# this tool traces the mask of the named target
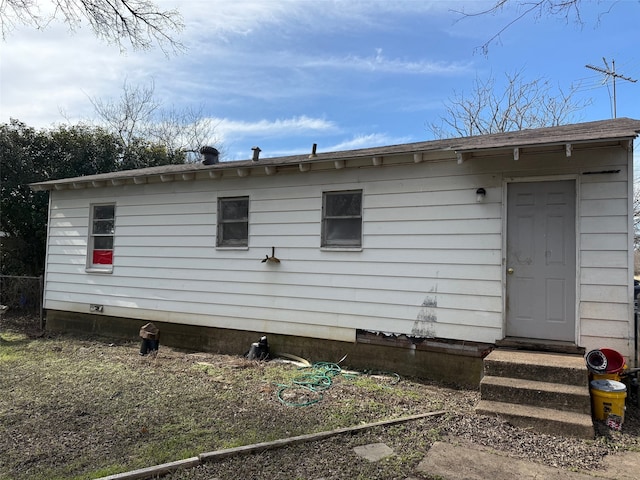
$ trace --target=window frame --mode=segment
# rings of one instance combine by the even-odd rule
[[[238,195],[240,196],[218,197],[217,202],[217,211],[216,248],[247,249],[249,245],[249,227],[250,205],[250,197],[247,195]],[[238,218],[224,218],[223,213],[223,206],[224,202],[238,201],[241,200],[246,201],[246,217]],[[241,223],[245,225],[246,237],[242,239],[226,239],[224,235],[225,226],[233,224],[239,224]]]
[[[113,269],[114,250],[115,250],[116,202],[106,202],[104,203],[96,203],[90,205],[90,211],[88,233],[86,263],[86,271],[93,273],[112,273]],[[106,221],[111,220],[113,223],[112,233],[99,233],[95,232],[96,222]],[[113,216],[108,218],[96,218],[96,207],[113,207]],[[96,238],[111,238],[111,248],[96,248]],[[110,263],[95,262],[95,256],[97,251],[104,252],[108,252]]]
[[[348,189],[350,190],[324,191],[322,197],[322,217],[321,240],[321,248],[325,249],[356,250],[358,251],[362,250],[363,228],[363,201],[364,197],[362,189]],[[360,194],[360,211],[358,215],[327,216],[327,198],[331,196],[349,194],[356,194]],[[331,240],[327,238],[329,228],[328,225],[332,220],[343,220],[346,219],[359,219],[360,223],[360,237],[356,240],[335,239]]]

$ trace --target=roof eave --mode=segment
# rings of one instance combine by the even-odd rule
[[[610,142],[620,142],[623,147],[631,149],[633,140],[640,131],[640,121],[629,119],[617,119],[564,126],[455,139],[439,140],[338,152],[316,153],[305,155],[225,162],[209,165],[197,164],[156,167],[34,183],[29,186],[35,191],[92,188],[130,184],[161,183],[207,177],[215,179],[225,176],[247,177],[253,174],[255,169],[263,169],[265,175],[272,175],[283,169],[297,168],[298,172],[306,172],[333,164],[332,168],[339,169],[351,166],[361,167],[365,164],[380,166],[393,158],[406,157],[406,162],[419,162],[437,159],[455,159],[461,163],[477,154],[485,155],[491,152],[511,154],[517,159],[521,150],[527,148],[545,148],[561,146],[569,157],[574,145],[599,144]]]

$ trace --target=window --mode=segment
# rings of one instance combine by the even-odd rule
[[[323,196],[323,209],[322,242],[322,247],[361,247],[362,241],[362,190],[356,191],[325,192]]]
[[[113,252],[115,225],[115,205],[112,204],[108,205],[92,205],[90,235],[88,249],[88,267],[96,269],[111,270],[113,263]]]
[[[217,246],[224,247],[244,247],[248,246],[248,223],[249,197],[231,197],[227,198],[218,198]]]

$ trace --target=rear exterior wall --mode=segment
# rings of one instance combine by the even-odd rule
[[[491,343],[504,337],[504,240],[505,190],[511,180],[546,180],[574,178],[577,185],[577,343],[588,349],[607,345],[630,356],[632,347],[632,276],[630,204],[631,153],[618,146],[611,149],[578,150],[569,158],[559,153],[521,155],[517,162],[508,156],[488,156],[459,163],[453,160],[277,174],[95,188],[51,191],[45,298],[45,309],[88,314],[90,304],[102,304],[105,316],[352,342],[356,342],[356,330]],[[322,192],[356,189],[363,189],[363,248],[357,251],[321,249]],[[87,273],[86,262],[90,205],[108,202],[116,203],[113,273]],[[216,248],[217,198],[249,195],[249,247],[242,249]],[[274,246],[280,264],[261,263]],[[486,200],[478,204],[475,191],[481,186],[487,190]]]

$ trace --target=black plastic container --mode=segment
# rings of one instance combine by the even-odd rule
[[[157,352],[159,347],[159,340],[157,339],[143,338],[141,342],[140,353],[143,356],[153,352]]]

